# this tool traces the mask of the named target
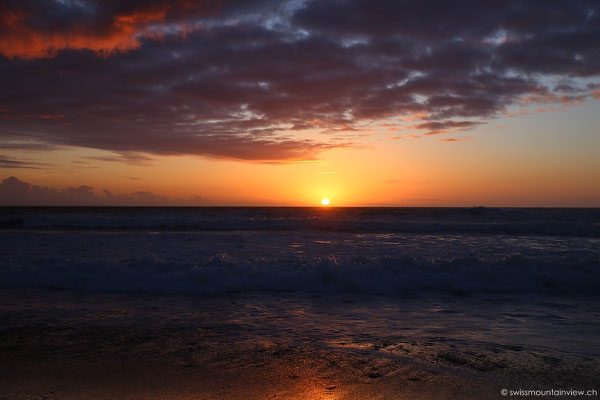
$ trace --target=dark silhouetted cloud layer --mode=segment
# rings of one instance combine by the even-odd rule
[[[129,206],[133,205],[142,206],[184,205],[189,206],[205,204],[205,200],[198,196],[193,196],[188,199],[172,199],[147,191],[138,191],[130,194],[114,195],[109,190],[102,190],[102,194],[96,193],[93,187],[85,185],[60,189],[49,188],[44,186],[32,185],[13,176],[0,181],[0,205],[5,206],[68,206]]]

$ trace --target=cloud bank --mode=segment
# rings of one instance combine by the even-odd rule
[[[541,0],[521,1],[391,1],[377,0],[287,1],[100,1],[94,0],[10,1],[2,3],[0,42],[0,147],[13,148],[23,143],[41,146],[79,146],[125,153],[131,152],[161,155],[195,155],[256,161],[314,160],[322,150],[359,145],[351,133],[374,121],[391,118],[416,119],[415,125],[424,135],[469,130],[506,112],[508,106],[528,104],[575,104],[598,95],[597,83],[583,84],[600,75],[600,4],[596,1]],[[321,131],[321,135],[303,136],[305,129]]]
[[[12,176],[0,182],[0,206],[170,206],[174,205],[185,206],[204,205],[207,201],[198,196],[193,196],[188,199],[170,199],[152,192],[140,191],[129,194],[113,195],[109,190],[103,190],[101,195],[97,194],[92,187],[84,185],[77,187],[70,187],[62,189],[56,189],[35,185],[21,181],[17,177]]]

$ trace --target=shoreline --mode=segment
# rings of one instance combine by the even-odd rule
[[[581,360],[582,365],[571,368],[554,354],[537,354],[534,350],[518,349],[513,352],[524,360],[523,352],[538,360],[520,365],[498,362],[485,353],[484,346],[471,341],[465,349],[437,348],[434,341],[413,340],[413,347],[379,336],[377,319],[350,322],[369,326],[354,326],[355,336],[349,337],[342,331],[340,312],[346,310],[351,316],[370,304],[328,298],[306,299],[306,304],[288,314],[278,313],[274,303],[283,299],[235,295],[206,298],[174,296],[87,294],[67,292],[1,290],[0,312],[7,323],[1,334],[0,354],[2,374],[0,378],[0,398],[21,399],[260,399],[271,398],[300,399],[438,399],[451,398],[472,399],[501,398],[500,389],[598,389],[600,366],[597,359]],[[337,315],[338,324],[331,324],[331,334],[316,331],[323,322],[316,317],[321,314],[326,320],[328,312]],[[272,319],[282,330],[275,333],[267,323]],[[480,354],[469,356],[470,347],[482,349]],[[375,299],[372,306],[383,307],[382,299]],[[301,296],[284,301],[298,302]],[[236,314],[236,310],[245,310],[243,314]],[[375,332],[366,339],[370,329]]]

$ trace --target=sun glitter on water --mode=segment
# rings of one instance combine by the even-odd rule
[[[324,197],[321,201],[321,204],[324,206],[328,206],[330,203],[329,199],[325,198]]]

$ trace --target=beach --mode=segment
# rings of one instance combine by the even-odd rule
[[[460,322],[464,329],[457,329],[457,317],[444,317],[444,309],[432,311],[432,302],[414,299],[407,305],[394,304],[387,299],[375,298],[352,302],[346,298],[326,299],[275,298],[233,295],[224,297],[191,299],[178,296],[86,295],[67,293],[30,292],[26,293],[4,292],[1,303],[4,325],[2,336],[3,373],[0,387],[5,398],[27,399],[42,398],[129,398],[134,399],[169,398],[332,398],[360,399],[365,398],[496,398],[502,388],[555,389],[589,389],[598,384],[598,358],[561,352],[551,346],[554,339],[537,337],[534,329],[507,323],[513,305],[486,306],[486,312],[496,312],[499,320],[492,329],[484,324],[482,317]],[[570,334],[593,335],[597,326],[591,325],[588,330]],[[451,308],[464,317],[465,310],[456,311],[456,306],[467,302],[453,300]],[[421,318],[424,307],[439,316]],[[512,332],[491,332],[513,328]],[[390,321],[390,314],[396,315],[396,321]],[[479,312],[484,307],[471,306]]]

